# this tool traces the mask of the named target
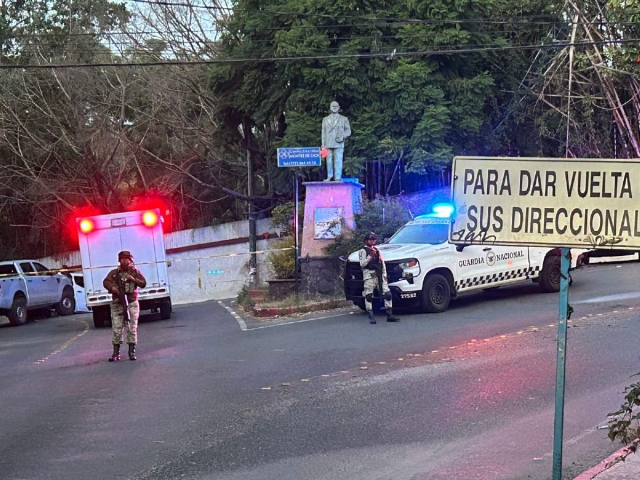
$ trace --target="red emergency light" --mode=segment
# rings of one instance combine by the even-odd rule
[[[158,222],[158,216],[155,212],[151,211],[147,211],[143,213],[142,217],[142,221],[144,225],[148,227],[152,227],[156,225]]]
[[[94,222],[91,220],[86,218],[79,221],[79,227],[81,231],[82,232],[86,234],[90,233],[94,228]]]

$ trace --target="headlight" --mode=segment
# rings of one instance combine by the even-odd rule
[[[413,278],[420,275],[420,265],[418,260],[414,258],[415,259],[410,259],[400,262],[399,266],[402,270],[403,274],[403,277],[412,283]]]

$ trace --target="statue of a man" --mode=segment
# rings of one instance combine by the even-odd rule
[[[350,125],[348,119],[344,116],[339,114],[340,106],[337,101],[333,101],[330,105],[331,114],[322,119],[322,146],[327,149],[328,153],[326,160],[327,166],[327,179],[324,181],[341,181],[342,177],[343,161],[344,145],[345,139],[351,135]]]

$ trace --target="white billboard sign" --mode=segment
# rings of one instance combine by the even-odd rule
[[[452,196],[455,209],[448,240],[455,244],[536,245],[558,247],[640,249],[640,159],[627,160],[485,157],[455,157],[453,163]]]

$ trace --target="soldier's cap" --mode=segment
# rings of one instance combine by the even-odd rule
[[[132,260],[133,260],[133,256],[130,251],[120,251],[118,254],[118,260],[120,260],[123,258],[128,258]]]

